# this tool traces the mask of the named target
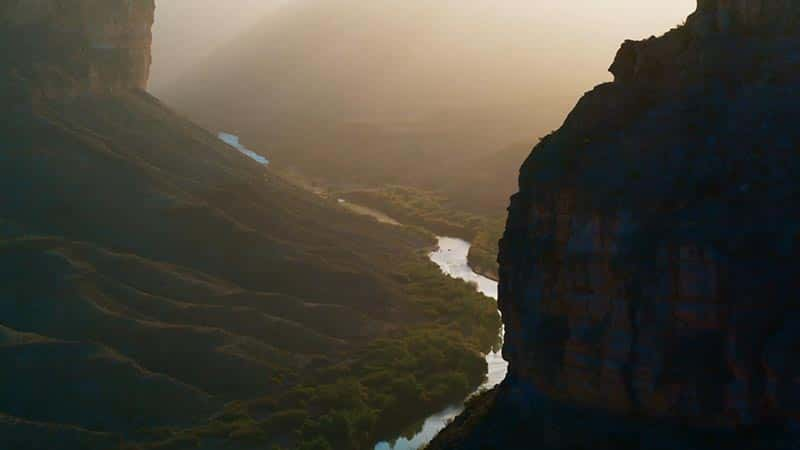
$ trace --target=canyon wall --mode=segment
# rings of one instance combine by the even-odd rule
[[[705,25],[723,31],[738,27],[753,28],[768,26],[772,27],[774,32],[775,27],[786,29],[796,26],[796,20],[800,11],[800,4],[793,0],[698,0],[698,10],[693,19],[698,21],[705,22]]]
[[[788,0],[699,0],[698,9],[685,24],[657,38],[623,44],[611,69],[616,80],[596,87],[579,101],[561,129],[541,140],[521,169],[520,192],[513,197],[500,255],[500,303],[507,331],[504,353],[510,364],[509,386],[526,386],[555,401],[625,415],[663,419],[705,428],[731,429],[766,425],[800,430],[800,304],[797,300],[800,238],[799,178],[800,127],[795,123],[800,111],[800,3]]]
[[[0,58],[0,91],[4,96],[37,97],[55,98],[80,95],[86,93],[108,93],[124,89],[146,89],[151,59],[150,52],[155,5],[154,0],[6,0],[0,7],[0,38],[2,54]]]

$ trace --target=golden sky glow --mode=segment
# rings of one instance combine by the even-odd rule
[[[371,18],[360,22],[347,22],[342,34],[352,34],[352,27],[362,27],[363,42],[398,41],[400,46],[410,48],[437,45],[447,51],[431,52],[426,60],[408,51],[408,61],[384,61],[385,66],[375,67],[357,59],[370,50],[342,51],[336,68],[344,72],[335,75],[330,68],[300,75],[308,77],[318,76],[322,82],[346,76],[347,71],[367,71],[377,78],[392,74],[383,85],[365,86],[359,94],[379,99],[385,86],[395,87],[409,78],[397,72],[408,66],[419,76],[422,66],[434,85],[442,79],[453,79],[466,92],[474,93],[476,106],[488,98],[503,104],[523,98],[538,111],[530,132],[538,134],[557,127],[582,93],[611,78],[607,71],[620,44],[626,39],[639,39],[664,32],[682,22],[695,6],[695,0],[227,0],[159,0],[155,30],[154,59],[151,88],[157,94],[164,94],[175,79],[205,61],[228,41],[255,27],[273,27],[284,35],[306,34],[307,41],[323,36],[328,40],[338,32],[322,33],[321,28],[343,25],[329,18],[332,10],[364,9],[347,16]],[[292,9],[305,12],[316,7],[327,12],[316,19],[285,27],[268,20],[270,14],[292,21]],[[418,20],[418,33],[403,25],[406,35],[394,35],[385,25]],[[265,54],[257,70],[267,70],[274,62]],[[375,20],[375,12],[398,17],[384,21]],[[458,95],[459,101],[470,107],[470,97]],[[269,40],[282,40],[282,36],[270,36]],[[448,70],[459,75],[448,78]],[[320,42],[319,45],[330,46],[333,42]]]

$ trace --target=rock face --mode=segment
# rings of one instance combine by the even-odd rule
[[[796,25],[796,20],[800,11],[800,7],[795,0],[698,0],[698,11],[694,18],[719,31],[727,31],[734,28],[741,27],[753,29],[766,26],[775,27],[787,30]]]
[[[795,121],[800,111],[800,2],[789,0],[699,0],[698,9],[685,24],[658,38],[624,43],[611,69],[616,81],[596,87],[582,98],[561,129],[541,141],[521,169],[520,192],[513,197],[500,256],[500,300],[507,333],[504,354],[510,362],[509,386],[526,386],[553,400],[619,414],[678,421],[702,428],[738,429],[754,426],[800,427],[800,305],[798,301],[800,218],[798,191],[800,130]]]
[[[23,89],[37,97],[54,98],[80,95],[84,93],[107,93],[124,89],[144,89],[147,85],[150,63],[151,27],[154,20],[155,0],[6,0],[0,7],[0,40],[3,54],[0,58],[0,93],[6,95],[20,95]]]

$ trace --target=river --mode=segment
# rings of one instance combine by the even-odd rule
[[[429,258],[448,276],[472,283],[478,292],[496,300],[498,296],[498,283],[473,271],[468,264],[468,256],[471,244],[464,240],[448,237],[438,237],[438,248],[429,254]],[[464,410],[464,401],[452,405],[426,418],[420,427],[413,433],[399,437],[392,441],[384,441],[375,445],[374,450],[418,450],[426,445],[456,417]],[[498,350],[486,354],[488,369],[487,377],[483,384],[470,395],[492,388],[499,384],[506,376],[508,365]],[[349,202],[344,199],[337,199],[340,205],[356,214],[369,216],[381,223],[397,226],[403,225],[380,211]],[[238,136],[220,131],[218,137],[232,147],[263,165],[270,164],[267,159],[240,144]]]
[[[269,165],[269,160],[263,156],[249,149],[240,143],[240,138],[236,135],[224,132],[218,132],[218,138],[233,148],[264,166]]]
[[[446,237],[438,237],[438,248],[427,256],[448,276],[472,283],[478,291],[490,298],[497,300],[498,296],[498,283],[473,271],[468,263],[468,255],[472,244],[461,239]],[[418,450],[426,445],[456,417],[464,410],[464,401],[452,405],[426,418],[413,432],[399,437],[391,441],[384,441],[375,445],[374,450]],[[507,372],[508,364],[502,357],[501,351],[493,352],[486,354],[488,369],[487,377],[484,383],[475,391],[470,396],[487,389],[491,389],[503,381]],[[371,217],[379,222],[392,225],[401,226],[399,222],[387,215],[374,209],[348,202],[344,199],[339,199],[338,204],[354,213]]]
[[[497,299],[498,287],[497,282],[476,273],[469,267],[467,258],[471,244],[463,240],[449,237],[438,237],[438,249],[430,253],[429,257],[446,275],[473,283],[478,291],[491,298]],[[458,415],[464,410],[464,403],[460,402],[426,418],[421,428],[412,436],[398,438],[391,442],[387,441],[378,443],[373,450],[416,450],[425,446]],[[475,393],[492,388],[502,382],[506,375],[508,365],[499,352],[490,352],[486,357],[488,372],[486,381],[477,389]]]

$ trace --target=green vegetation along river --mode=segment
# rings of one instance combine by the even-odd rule
[[[472,244],[462,239],[450,237],[437,237],[438,243],[437,249],[429,253],[429,258],[447,276],[470,283],[480,293],[497,301],[498,295],[498,282],[476,272],[469,264],[469,256]],[[375,446],[374,450],[417,450],[428,444],[448,423],[464,410],[464,402],[459,402],[429,416],[412,432],[390,441],[382,441]],[[494,350],[486,355],[488,371],[486,380],[470,397],[476,393],[493,388],[505,378],[509,364],[502,358],[499,344]],[[394,225],[401,225],[398,221],[378,210],[349,202],[343,199],[338,199],[339,204],[355,213],[372,217],[379,222]]]
[[[438,249],[429,254],[430,259],[448,276],[466,281],[475,286],[477,291],[491,298],[497,299],[498,287],[497,282],[476,273],[470,267],[467,260],[471,244],[458,238],[438,237]],[[394,442],[385,441],[377,444],[374,450],[416,450],[425,446],[453,419],[463,411],[464,403],[460,402],[449,407],[426,418],[420,429],[411,435],[398,437]],[[477,389],[475,393],[493,388],[505,378],[508,364],[502,357],[501,352],[497,349],[486,356],[488,372],[486,381]]]

